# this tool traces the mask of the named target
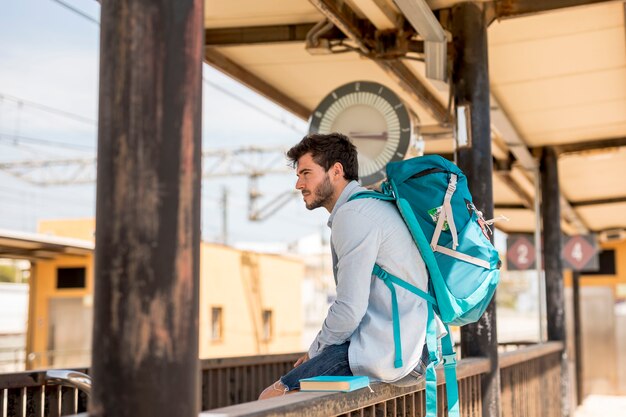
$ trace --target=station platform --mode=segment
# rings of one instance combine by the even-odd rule
[[[581,406],[577,408],[574,414],[574,417],[622,417],[626,415],[626,396],[591,395],[586,398]]]

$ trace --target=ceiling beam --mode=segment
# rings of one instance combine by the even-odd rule
[[[584,142],[571,143],[558,145],[553,146],[558,155],[587,152],[605,150],[609,150],[621,147],[626,147],[626,137],[621,137],[619,138],[605,139],[595,140]]]
[[[259,44],[277,43],[304,42],[308,33],[317,23],[303,23],[301,24],[294,24],[263,26],[240,27],[230,28],[213,28],[205,29],[205,47],[254,45]],[[330,37],[333,39],[341,39],[346,37],[340,30],[333,28],[323,37]]]
[[[495,8],[495,19],[518,17],[519,16],[530,15],[562,9],[572,7],[597,4],[603,3],[616,2],[616,0],[535,0],[495,0],[493,4]]]
[[[529,208],[522,204],[500,204],[496,203],[495,205],[494,203],[494,209],[505,210],[531,210],[532,212],[532,208]]]
[[[502,182],[506,184],[511,191],[522,201],[522,207],[529,209],[534,209],[534,197],[527,194],[519,184],[513,179],[511,171],[503,171],[497,170],[493,172]]]
[[[449,125],[453,122],[448,110],[430,91],[425,85],[412,71],[406,64],[397,59],[386,60],[376,61],[377,64],[395,80],[399,85],[405,91],[426,109],[442,125]]]
[[[386,59],[382,60],[374,59],[376,63],[396,81],[398,85],[423,107],[441,124],[448,124],[452,121],[448,110],[439,100],[411,70],[407,65],[397,59]],[[372,52],[373,45],[369,44],[365,38],[361,23],[354,12],[344,1],[334,0],[309,0],[318,10],[355,43],[358,49],[366,56]]]
[[[204,59],[207,63],[242,83],[246,86],[294,114],[304,120],[308,120],[312,110],[298,102],[257,76],[253,74],[211,47],[205,47]]]
[[[626,196],[620,196],[622,197],[604,198],[606,199],[587,200],[574,202],[570,202],[572,207],[579,207],[597,205],[617,204],[626,202]]]
[[[362,28],[358,18],[354,11],[343,1],[333,0],[309,0],[311,4],[315,7],[349,38],[353,41],[362,53],[367,54],[370,52],[370,46],[365,41]]]

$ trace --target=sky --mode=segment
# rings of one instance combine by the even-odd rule
[[[93,0],[0,0],[0,163],[30,160],[47,160],[94,157],[97,141],[98,75],[99,61],[99,3]],[[306,123],[204,63],[203,68],[203,149],[232,149],[244,146],[279,146],[286,149],[297,142],[307,131]],[[300,198],[294,198],[261,223],[248,221],[248,179],[244,177],[214,177],[203,180],[202,190],[202,236],[205,241],[220,241],[222,234],[222,212],[220,200],[224,188],[228,189],[228,240],[232,245],[241,242],[293,242],[304,236],[322,233],[329,213],[321,209],[309,213]],[[36,186],[0,170],[0,228],[34,232],[40,219],[75,218],[93,217],[95,213],[95,184],[64,186]],[[292,174],[277,174],[260,178],[261,206],[293,188],[296,176]],[[287,164],[279,157],[275,164]],[[64,3],[77,10],[71,11]]]

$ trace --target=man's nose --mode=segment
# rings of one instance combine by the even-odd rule
[[[300,178],[296,181],[295,189],[296,188],[297,190],[301,190],[303,187],[304,189],[303,182]]]

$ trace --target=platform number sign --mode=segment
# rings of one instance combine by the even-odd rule
[[[534,269],[536,264],[536,256],[535,251],[534,238],[532,234],[509,234],[507,241],[507,269],[514,271],[521,271]]]
[[[595,237],[594,235],[578,235],[574,236],[565,236],[562,252],[563,267],[577,271],[596,271],[599,267],[598,250]]]

